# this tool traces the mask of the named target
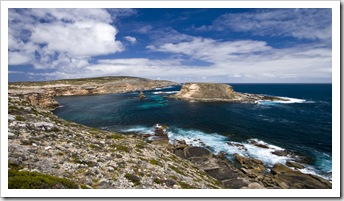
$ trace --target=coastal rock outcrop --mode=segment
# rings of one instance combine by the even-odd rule
[[[301,172],[297,170],[294,170],[282,164],[275,164],[268,172],[263,165],[262,161],[252,158],[244,157],[238,154],[234,154],[235,158],[240,165],[240,169],[244,174],[258,182],[262,183],[264,187],[271,188],[294,189],[327,189],[332,188],[332,184],[328,181],[322,178],[315,175],[307,174]],[[294,165],[297,163],[291,163]],[[287,164],[290,164],[288,161]]]
[[[281,188],[298,189],[325,189],[332,188],[332,184],[328,181],[320,177],[314,175],[306,174],[303,173],[297,170],[293,170],[290,168],[284,165],[280,164],[276,164],[271,170],[271,171],[273,175],[273,179],[276,183],[280,185]]]
[[[213,83],[185,83],[179,92],[169,97],[174,98],[192,101],[211,102],[217,101],[232,102],[254,103],[256,101],[263,100],[267,101],[268,100],[272,101],[279,100],[287,101],[288,100],[277,97],[261,95],[257,94],[252,94],[235,92],[231,86],[227,84]]]

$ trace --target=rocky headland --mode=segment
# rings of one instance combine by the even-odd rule
[[[20,97],[34,105],[38,105],[42,108],[49,109],[54,109],[59,106],[54,97],[59,96],[85,95],[100,94],[121,93],[146,90],[151,89],[175,85],[179,85],[179,83],[163,80],[154,80],[142,78],[123,76],[110,76],[106,77],[88,78],[58,80],[54,81],[38,82],[21,82],[9,83],[9,95],[14,95]]]
[[[213,155],[207,148],[189,146],[183,141],[171,142],[166,132],[168,127],[164,125],[155,125],[155,134],[124,134],[97,129],[64,120],[54,115],[49,109],[58,106],[52,101],[56,95],[78,95],[116,93],[141,90],[177,84],[166,81],[155,81],[138,78],[124,77],[107,77],[98,79],[65,80],[39,83],[9,83],[8,110],[8,150],[9,188],[99,188],[128,189],[132,188],[149,189],[185,189],[254,188],[331,188],[331,183],[317,176],[302,173],[297,169],[304,168],[295,161],[289,161],[285,164],[277,164],[270,169],[266,168],[261,161],[253,158],[246,158],[240,155],[235,155],[235,162],[229,162],[224,154]],[[288,153],[277,153],[282,155]]]
[[[174,98],[181,99],[190,101],[211,102],[217,101],[228,102],[251,103],[262,100],[267,101],[288,101],[282,98],[271,96],[267,96],[258,94],[254,94],[244,93],[235,92],[231,86],[227,84],[211,83],[185,83],[179,92],[169,97]]]

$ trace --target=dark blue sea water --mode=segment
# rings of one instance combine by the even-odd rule
[[[317,174],[331,180],[332,160],[332,84],[231,84],[235,91],[271,95],[290,98],[288,102],[259,102],[255,104],[225,103],[200,103],[171,99],[167,96],[180,90],[180,86],[144,91],[146,97],[143,101],[138,98],[138,92],[131,93],[84,96],[56,97],[57,101],[63,106],[55,110],[55,114],[65,119],[89,126],[115,131],[126,132],[153,133],[152,127],[157,123],[169,125],[168,134],[171,140],[182,139],[190,144],[208,146],[215,154],[221,151],[226,152],[230,160],[233,153],[238,153],[260,159],[269,167],[276,163],[283,163],[288,160],[294,160],[294,155],[305,157],[304,163],[306,167],[302,172]],[[271,153],[277,150],[286,150],[293,153],[293,156],[278,156]],[[258,147],[251,144],[252,140],[267,145],[269,149]],[[245,149],[234,146],[228,146],[228,142],[243,145]]]

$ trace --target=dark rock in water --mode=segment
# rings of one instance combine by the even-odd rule
[[[145,97],[144,93],[141,91],[140,92],[139,97],[141,98],[139,99],[144,99]]]
[[[158,136],[167,136],[167,135],[166,131],[167,127],[168,126],[157,124],[155,126],[155,135]]]
[[[300,169],[306,168],[302,165],[291,161],[287,161],[286,164],[286,165],[290,167],[294,167]]]
[[[211,156],[212,156],[212,154],[208,149],[201,147],[187,147],[184,151],[186,158],[194,157]]]
[[[258,147],[267,149],[270,147],[264,144],[262,144],[254,140],[250,140],[249,142],[253,145],[257,146]]]
[[[288,156],[288,152],[284,150],[277,150],[271,153],[278,156]]]
[[[231,142],[227,142],[228,145],[230,146],[234,146],[238,148],[240,149],[238,150],[242,150],[247,151],[247,150],[245,146],[241,144]]]
[[[158,124],[157,123],[154,127],[154,135],[149,135],[151,136],[147,138],[146,142],[149,143],[157,145],[168,145],[169,141],[169,140],[168,136],[166,132],[167,126]]]
[[[311,158],[307,157],[300,155],[299,155],[295,153],[284,150],[278,150],[271,152],[271,153],[278,156],[287,156],[293,158],[293,160],[299,163],[306,164],[311,164],[315,161]]]

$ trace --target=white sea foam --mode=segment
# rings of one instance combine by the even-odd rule
[[[255,139],[251,139],[247,141],[249,142],[244,142],[243,144],[247,150],[247,154],[252,157],[260,160],[268,166],[272,166],[275,164],[280,163],[284,164],[286,161],[291,159],[290,157],[284,156],[278,156],[272,153],[275,151],[284,151],[284,149],[280,147],[273,145],[267,143],[261,140]],[[267,148],[260,147],[250,143],[250,141],[254,141],[258,144],[266,146]]]
[[[158,90],[171,88],[174,86],[167,86],[165,87],[158,87],[154,89],[157,90]]]
[[[318,176],[323,178],[329,181],[332,181],[332,172],[329,172],[329,173],[325,175],[319,174],[319,172],[312,167],[308,165],[303,165],[306,167],[303,169],[297,169],[300,171],[305,174],[310,174]]]
[[[123,132],[132,132],[142,134],[152,134],[153,136],[154,132],[154,129],[152,128],[150,128],[142,126],[133,126],[133,127],[121,129],[120,131]]]
[[[201,131],[191,130],[175,129],[175,132],[168,132],[169,137],[172,142],[176,140],[184,140],[187,144],[195,146],[201,146],[210,147],[214,153],[214,154],[218,154],[220,152],[226,152],[230,159],[234,153],[237,153],[247,157],[251,157],[256,158],[262,161],[266,166],[271,166],[277,163],[284,163],[291,158],[283,156],[278,156],[271,153],[278,150],[284,150],[284,149],[274,145],[269,144],[263,141],[256,139],[251,139],[245,142],[238,142],[230,141],[227,137],[220,135],[216,133],[205,133]],[[259,144],[267,146],[269,148],[264,148],[256,146],[249,142],[253,140]],[[227,145],[229,144],[233,144],[235,146]]]
[[[155,91],[157,92],[153,92],[153,94],[171,94],[178,93],[178,91]]]
[[[276,101],[261,100],[255,101],[255,103],[265,105],[275,105],[276,103],[279,104],[286,104],[303,103],[315,103],[312,101],[306,101],[305,99],[301,99],[286,97],[280,97],[278,98],[287,99],[285,100],[274,100]]]
[[[228,159],[233,160],[233,154],[236,153],[246,157],[252,157],[261,160],[264,164],[266,166],[271,168],[274,165],[278,163],[284,164],[288,161],[294,158],[287,156],[279,156],[272,153],[275,151],[281,151],[286,150],[281,147],[267,143],[267,142],[257,139],[250,139],[243,142],[239,142],[231,141],[230,138],[216,133],[206,133],[198,130],[188,129],[184,129],[172,127],[166,130],[171,143],[173,143],[177,140],[184,140],[188,145],[195,146],[199,146],[208,148],[215,154],[222,152],[226,153]],[[133,132],[145,134],[154,134],[154,127],[135,126],[122,130],[124,132]],[[311,166],[303,164],[307,168],[300,170],[304,173],[318,175],[330,181],[332,177],[331,174],[326,175],[322,175],[316,170]],[[256,145],[263,145],[262,147]]]

